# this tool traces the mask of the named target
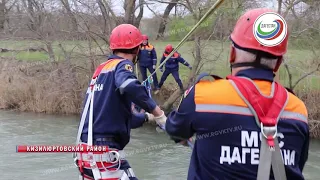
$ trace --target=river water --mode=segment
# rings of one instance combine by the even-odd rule
[[[57,116],[28,113],[20,113],[8,111],[0,111],[0,140],[1,144],[0,149],[0,170],[1,174],[0,179],[7,180],[14,180],[18,179],[31,180],[62,180],[67,179],[74,180],[78,179],[78,172],[76,168],[73,164],[72,153],[16,153],[16,145],[74,145],[79,119],[73,116]],[[162,179],[173,180],[185,180],[186,178],[190,158],[191,150],[188,148],[173,144],[164,133],[157,133],[154,126],[147,125],[143,127],[132,131],[132,137],[130,143],[126,148],[127,158],[132,166],[137,177],[144,180],[158,180]],[[306,179],[320,179],[320,141],[316,140],[312,140],[310,146],[309,159],[304,171]]]

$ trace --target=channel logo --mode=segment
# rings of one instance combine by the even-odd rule
[[[271,47],[275,46],[279,44],[286,38],[287,34],[287,24],[285,21],[279,14],[271,12],[270,12],[262,14],[258,17],[254,23],[253,30],[254,36],[257,41],[261,44],[265,46]]]

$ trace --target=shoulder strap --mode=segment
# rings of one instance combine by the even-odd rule
[[[85,106],[83,110],[79,127],[77,137],[76,143],[77,145],[80,141],[81,136],[83,128],[85,121],[86,116],[87,116],[90,104],[94,104],[92,102],[93,98],[94,88],[96,82],[98,78],[98,77],[103,69],[106,65],[114,60],[119,60],[117,59],[111,59],[113,60],[108,60],[108,61],[103,63],[98,66],[93,75],[90,84],[90,88],[88,91],[88,96],[86,100]],[[89,137],[88,135],[88,139],[89,141]],[[89,124],[90,126],[90,123]]]
[[[254,112],[257,120],[258,126],[262,123],[266,126],[275,126],[284,108],[287,103],[287,92],[285,88],[284,88],[276,82],[273,82],[272,87],[272,91],[270,96],[266,96],[262,95],[252,80],[248,79],[248,78],[232,76],[228,76],[227,79],[232,80],[233,84],[240,95],[244,99],[246,103]]]
[[[266,96],[262,95],[252,80],[242,77],[228,76],[227,79],[231,80],[232,84],[238,93],[248,106],[254,115],[258,126],[261,128],[261,132],[263,136],[261,139],[260,156],[257,177],[258,180],[268,180],[270,177],[270,166],[272,166],[273,173],[276,180],[286,180],[286,176],[284,164],[283,162],[277,137],[277,125],[279,118],[285,107],[288,101],[288,95],[286,89],[276,82],[273,82],[272,87],[272,91],[270,96]]]

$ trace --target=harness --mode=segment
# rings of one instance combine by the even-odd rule
[[[145,81],[142,83],[145,87],[148,93],[148,96],[151,97],[152,97],[151,94],[151,84],[153,81],[152,77],[148,77],[147,81]],[[137,112],[141,112],[142,110],[142,108],[133,103],[131,104],[133,104],[135,109]]]
[[[92,180],[92,178],[84,174],[84,169],[91,170],[93,174],[94,180],[129,180],[129,177],[135,177],[135,176],[131,168],[129,168],[126,170],[120,170],[121,165],[121,161],[125,158],[123,151],[116,149],[108,148],[106,152],[84,152],[74,153],[73,156],[75,164],[79,169],[81,175],[80,178],[83,179],[88,179]],[[93,145],[93,108],[94,94],[96,87],[96,83],[103,68],[107,66],[111,62],[119,59],[113,59],[99,65],[94,74],[91,80],[90,85],[88,89],[88,95],[83,112],[82,114],[77,136],[76,144],[85,147]],[[88,111],[89,111],[88,136],[87,143],[80,142],[81,136]]]
[[[262,136],[261,140],[260,155],[257,177],[258,180],[268,180],[270,177],[270,168],[272,165],[273,175],[276,180],[287,180],[286,176],[285,169],[280,150],[279,143],[277,137],[277,126],[280,116],[284,109],[288,101],[288,93],[286,89],[276,82],[272,82],[272,90],[270,96],[266,96],[262,95],[252,80],[244,77],[228,76],[226,77],[231,83],[234,87],[240,96],[248,106],[252,112],[255,118],[257,124],[261,129]]]
[[[283,162],[277,137],[277,125],[281,114],[284,110],[288,101],[288,93],[286,89],[276,82],[272,82],[272,86],[271,95],[269,96],[262,95],[261,93],[255,84],[251,79],[244,77],[231,76],[227,76],[227,78],[231,83],[240,96],[244,101],[247,105],[253,114],[255,118],[257,124],[261,131],[262,136],[261,139],[260,156],[258,169],[257,176],[257,180],[270,180],[270,170],[272,166],[274,178],[277,180],[286,180],[285,166]],[[210,76],[216,79],[222,79],[221,77],[214,75],[210,75],[206,73],[201,73],[195,82],[199,82],[201,78],[206,76]]]

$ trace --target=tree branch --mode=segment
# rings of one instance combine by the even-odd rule
[[[316,72],[320,70],[320,63],[318,64],[316,69],[308,73],[307,73],[298,79],[293,86],[292,91],[298,84],[298,83],[310,75],[311,75]]]
[[[285,11],[283,15],[283,19],[284,18],[288,15],[288,13],[290,10],[292,8],[296,5],[300,3],[301,2],[303,1],[301,0],[296,0],[298,1],[293,0],[291,1],[290,2]]]
[[[161,3],[170,4],[175,2],[166,1],[158,0],[153,0],[152,1]],[[185,4],[180,2],[175,3],[183,6],[187,8],[188,9],[190,8]]]
[[[285,62],[284,61],[284,66],[288,75],[289,79],[289,87],[292,91],[293,90],[292,77],[292,75],[289,68],[288,64]]]

